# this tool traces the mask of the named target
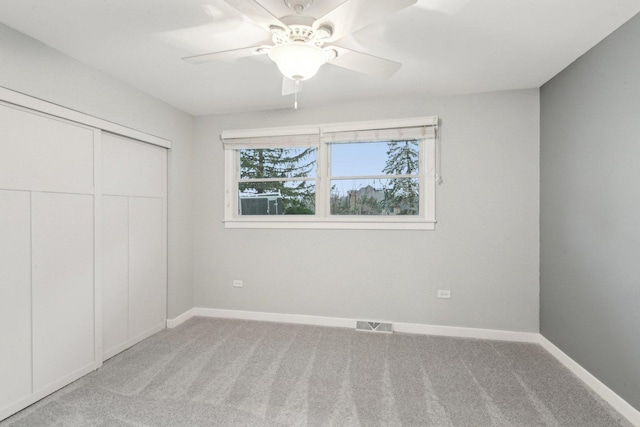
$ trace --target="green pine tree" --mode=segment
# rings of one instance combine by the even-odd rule
[[[240,179],[283,178],[303,178],[308,176],[315,166],[315,161],[314,149],[310,148],[303,150],[280,148],[272,149],[246,149],[240,151]],[[262,181],[240,183],[240,192],[254,193],[258,194],[279,192],[282,196],[287,214],[312,214],[315,203],[315,182],[301,181],[275,182],[260,182]]]
[[[418,214],[419,198],[419,193],[418,180],[415,178],[398,178],[394,179],[390,179],[385,189],[385,199],[381,202],[388,214],[413,215]],[[388,175],[405,175],[416,174],[419,169],[419,148],[418,141],[414,140],[397,140],[388,143],[387,160],[382,172]]]

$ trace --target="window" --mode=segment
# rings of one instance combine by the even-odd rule
[[[257,215],[315,215],[317,148],[283,148],[255,148],[238,150],[240,164],[237,193],[239,197],[238,216]]]
[[[330,215],[419,215],[420,187],[419,161],[420,141],[416,139],[394,139],[384,142],[352,142],[330,145],[330,186],[331,190],[330,203]]]
[[[387,121],[331,124],[310,127],[298,127],[226,131],[221,135],[225,149],[226,186],[225,209],[225,225],[232,228],[322,228],[433,229],[435,222],[435,198],[437,117]]]

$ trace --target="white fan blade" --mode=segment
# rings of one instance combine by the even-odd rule
[[[283,96],[290,95],[301,92],[303,87],[303,82],[301,81],[297,81],[298,86],[296,90],[296,81],[288,78],[287,77],[283,77],[282,94]]]
[[[204,54],[181,58],[184,60],[191,63],[198,64],[205,63],[214,60],[227,60],[227,61],[245,57],[248,57],[256,55],[265,54],[268,50],[268,46],[255,46],[244,48]]]
[[[273,26],[279,27],[286,30],[288,27],[263,6],[256,0],[225,0],[225,2],[256,23],[268,31],[271,31],[270,27]]]
[[[331,46],[328,48],[333,49],[337,52],[338,56],[329,62],[329,63],[343,68],[380,78],[388,79],[401,68],[402,64],[397,62],[359,52],[336,46]]]
[[[315,30],[321,26],[328,26],[332,28],[333,34],[326,42],[335,41],[358,30],[405,8],[415,4],[418,0],[348,0],[322,17],[316,20],[312,25]]]

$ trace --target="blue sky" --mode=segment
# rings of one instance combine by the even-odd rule
[[[333,144],[331,145],[332,176],[382,175],[386,162],[388,145],[384,143]]]

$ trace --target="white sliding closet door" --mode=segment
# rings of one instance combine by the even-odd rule
[[[0,87],[0,421],[101,366],[106,354],[115,354],[165,327],[166,318],[166,209],[167,149],[171,145],[169,141],[17,93]],[[146,142],[110,135],[107,130],[141,139]]]
[[[94,318],[94,229],[93,196],[87,195],[47,193],[33,193],[32,213],[33,269],[32,287],[33,291],[33,374],[34,388],[38,390],[52,385],[61,379],[72,376],[75,372],[90,367],[95,360],[94,349],[95,322]]]
[[[129,201],[129,284],[129,301],[130,337],[135,340],[144,338],[149,332],[164,326],[165,321],[166,265],[163,259],[163,200],[158,198],[150,198],[132,197]]]
[[[95,256],[96,240],[95,231],[94,164],[95,148],[99,141],[99,131],[86,126],[0,103],[0,419],[18,410],[100,366],[102,359],[96,351]]]
[[[86,127],[17,108],[10,107],[0,104],[0,188],[22,190],[93,194],[94,176],[93,153],[94,130]]]
[[[126,138],[105,133],[102,137],[102,199],[103,273],[102,277],[103,299],[103,352],[105,360],[163,328],[166,320],[166,149]]]
[[[1,409],[31,394],[31,245],[30,193],[23,191],[12,191],[0,190],[0,252],[0,336],[2,340],[0,344],[0,405]]]
[[[129,249],[128,244],[129,221],[128,214],[128,198],[116,196],[102,196],[102,221],[103,263],[102,267],[103,275],[102,284],[103,308],[102,312],[103,318],[103,351],[109,351],[117,348],[128,341],[129,307],[128,285],[129,287],[128,268]]]

